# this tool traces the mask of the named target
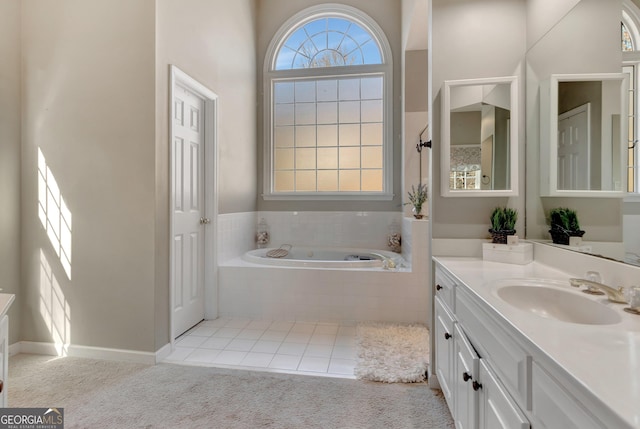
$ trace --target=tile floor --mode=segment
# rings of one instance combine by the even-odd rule
[[[217,319],[210,321],[204,321],[188,331],[176,340],[175,349],[171,355],[166,358],[167,362],[206,366],[215,366],[267,371],[327,376],[345,378],[355,378],[354,371],[356,360],[356,342],[355,327],[333,323],[270,321],[242,319]]]

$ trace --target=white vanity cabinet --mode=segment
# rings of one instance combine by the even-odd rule
[[[469,335],[469,331],[477,331],[477,328],[466,324],[484,324],[484,320],[471,321],[468,312],[470,310],[464,292],[459,289],[452,276],[436,264],[436,285],[441,285],[440,290],[436,287],[435,310],[436,359],[435,372],[448,405],[454,418],[457,429],[475,429],[484,428],[488,429],[509,428],[525,429],[530,427],[529,421],[491,368],[489,353],[484,352],[484,348],[479,347]],[[446,298],[456,310],[462,309],[463,321],[451,307],[444,302]],[[518,372],[518,363],[507,365]],[[496,349],[496,354],[503,351]]]
[[[435,280],[442,287],[436,290],[434,315],[435,319],[435,373],[458,429],[557,429],[636,428],[638,423],[630,424],[633,418],[624,421],[606,401],[611,399],[596,395],[579,380],[571,375],[571,361],[560,364],[555,356],[539,346],[540,338],[535,344],[514,319],[506,319],[498,301],[493,300],[491,291],[486,289],[486,278],[480,270],[484,268],[481,260],[471,270],[458,259],[442,263],[435,258]],[[557,331],[548,332],[552,339],[552,348],[564,340]],[[544,268],[537,269],[531,274],[544,277]],[[513,271],[514,278],[523,278],[521,271]],[[625,337],[619,336],[615,343],[623,342]],[[575,363],[579,370],[585,367]],[[452,265],[451,272],[446,264]]]

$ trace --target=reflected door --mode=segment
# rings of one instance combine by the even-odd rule
[[[567,190],[589,190],[590,166],[589,154],[590,150],[589,117],[589,104],[587,103],[558,116],[558,189]]]
[[[174,194],[173,221],[173,287],[174,298],[173,303],[174,339],[204,319],[204,266],[205,226],[207,222],[204,218],[204,147],[203,114],[204,100],[184,87],[177,85],[174,89],[173,146],[173,179],[172,190]]]

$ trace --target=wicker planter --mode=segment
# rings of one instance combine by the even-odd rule
[[[551,235],[553,243],[558,244],[569,245],[570,237],[582,237],[586,232],[582,230],[574,231],[570,231],[562,229],[550,229],[549,232]]]
[[[491,234],[493,243],[502,244],[507,244],[507,236],[511,235],[515,235],[516,231],[517,230],[499,230],[497,231],[492,229],[488,229]]]

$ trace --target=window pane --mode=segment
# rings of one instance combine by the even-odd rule
[[[337,120],[338,104],[335,102],[325,102],[317,104],[317,124],[334,124],[338,122]]]
[[[339,100],[360,100],[360,79],[343,79],[339,81]]]
[[[294,127],[289,126],[287,127],[276,127],[275,132],[275,147],[294,147]]]
[[[360,125],[354,124],[356,125],[339,125],[339,146],[353,146],[360,145]]]
[[[362,170],[362,191],[383,191],[383,176],[381,168],[380,170]]]
[[[383,158],[382,147],[362,147],[362,168],[382,168],[382,160]]]
[[[290,125],[294,124],[294,104],[279,104],[275,106],[275,126]]]
[[[296,191],[316,191],[316,181],[315,170],[313,171],[297,171],[296,174],[296,184],[295,182]]]
[[[319,170],[317,173],[317,185],[318,191],[330,192],[333,191],[338,191],[338,170]]]
[[[362,101],[362,122],[382,122],[383,118],[383,109],[382,100],[370,100],[368,101]]]
[[[295,152],[296,156],[295,160],[296,164],[295,165],[297,170],[304,169],[316,169],[316,152],[315,148],[303,148],[301,149],[296,149]]]
[[[340,170],[339,173],[339,191],[360,191],[360,170]]]
[[[339,123],[360,123],[360,102],[356,101],[344,101],[339,103]]]
[[[335,125],[320,125],[317,129],[317,142],[318,146],[337,146],[338,142],[338,127]]]
[[[294,103],[294,82],[279,82],[274,85],[274,101],[276,104],[289,103]]]
[[[381,123],[370,123],[366,124],[362,124],[362,139],[361,144],[364,145],[382,146],[383,142],[383,127]]]
[[[322,80],[317,82],[317,101],[337,101],[337,91],[338,85],[336,80]]]
[[[295,103],[295,121],[296,125],[301,124],[316,124],[316,103]]]
[[[339,148],[339,168],[342,169],[354,168],[359,169],[360,167],[360,149],[356,147],[348,147],[344,148]]]
[[[295,147],[312,147],[316,146],[316,126],[299,126],[295,128]]]
[[[294,191],[294,175],[293,171],[286,171],[280,172],[276,171],[274,177],[275,182],[274,186],[275,192],[289,192]]]
[[[336,169],[338,166],[338,148],[318,148],[317,151],[318,169]]]
[[[316,102],[315,91],[315,87],[316,85],[314,81],[296,81],[295,84],[295,102]]]
[[[294,168],[294,164],[293,160],[294,150],[292,149],[275,149],[275,170],[289,170]]]
[[[346,18],[320,18],[305,24],[293,32],[286,40],[276,55],[275,68],[279,70],[312,67],[331,67],[339,65],[370,64],[382,64],[380,47],[367,29]]]
[[[373,78],[365,78],[361,79],[361,89],[362,99],[382,99],[383,89],[382,81],[383,83],[382,77],[377,77]]]

